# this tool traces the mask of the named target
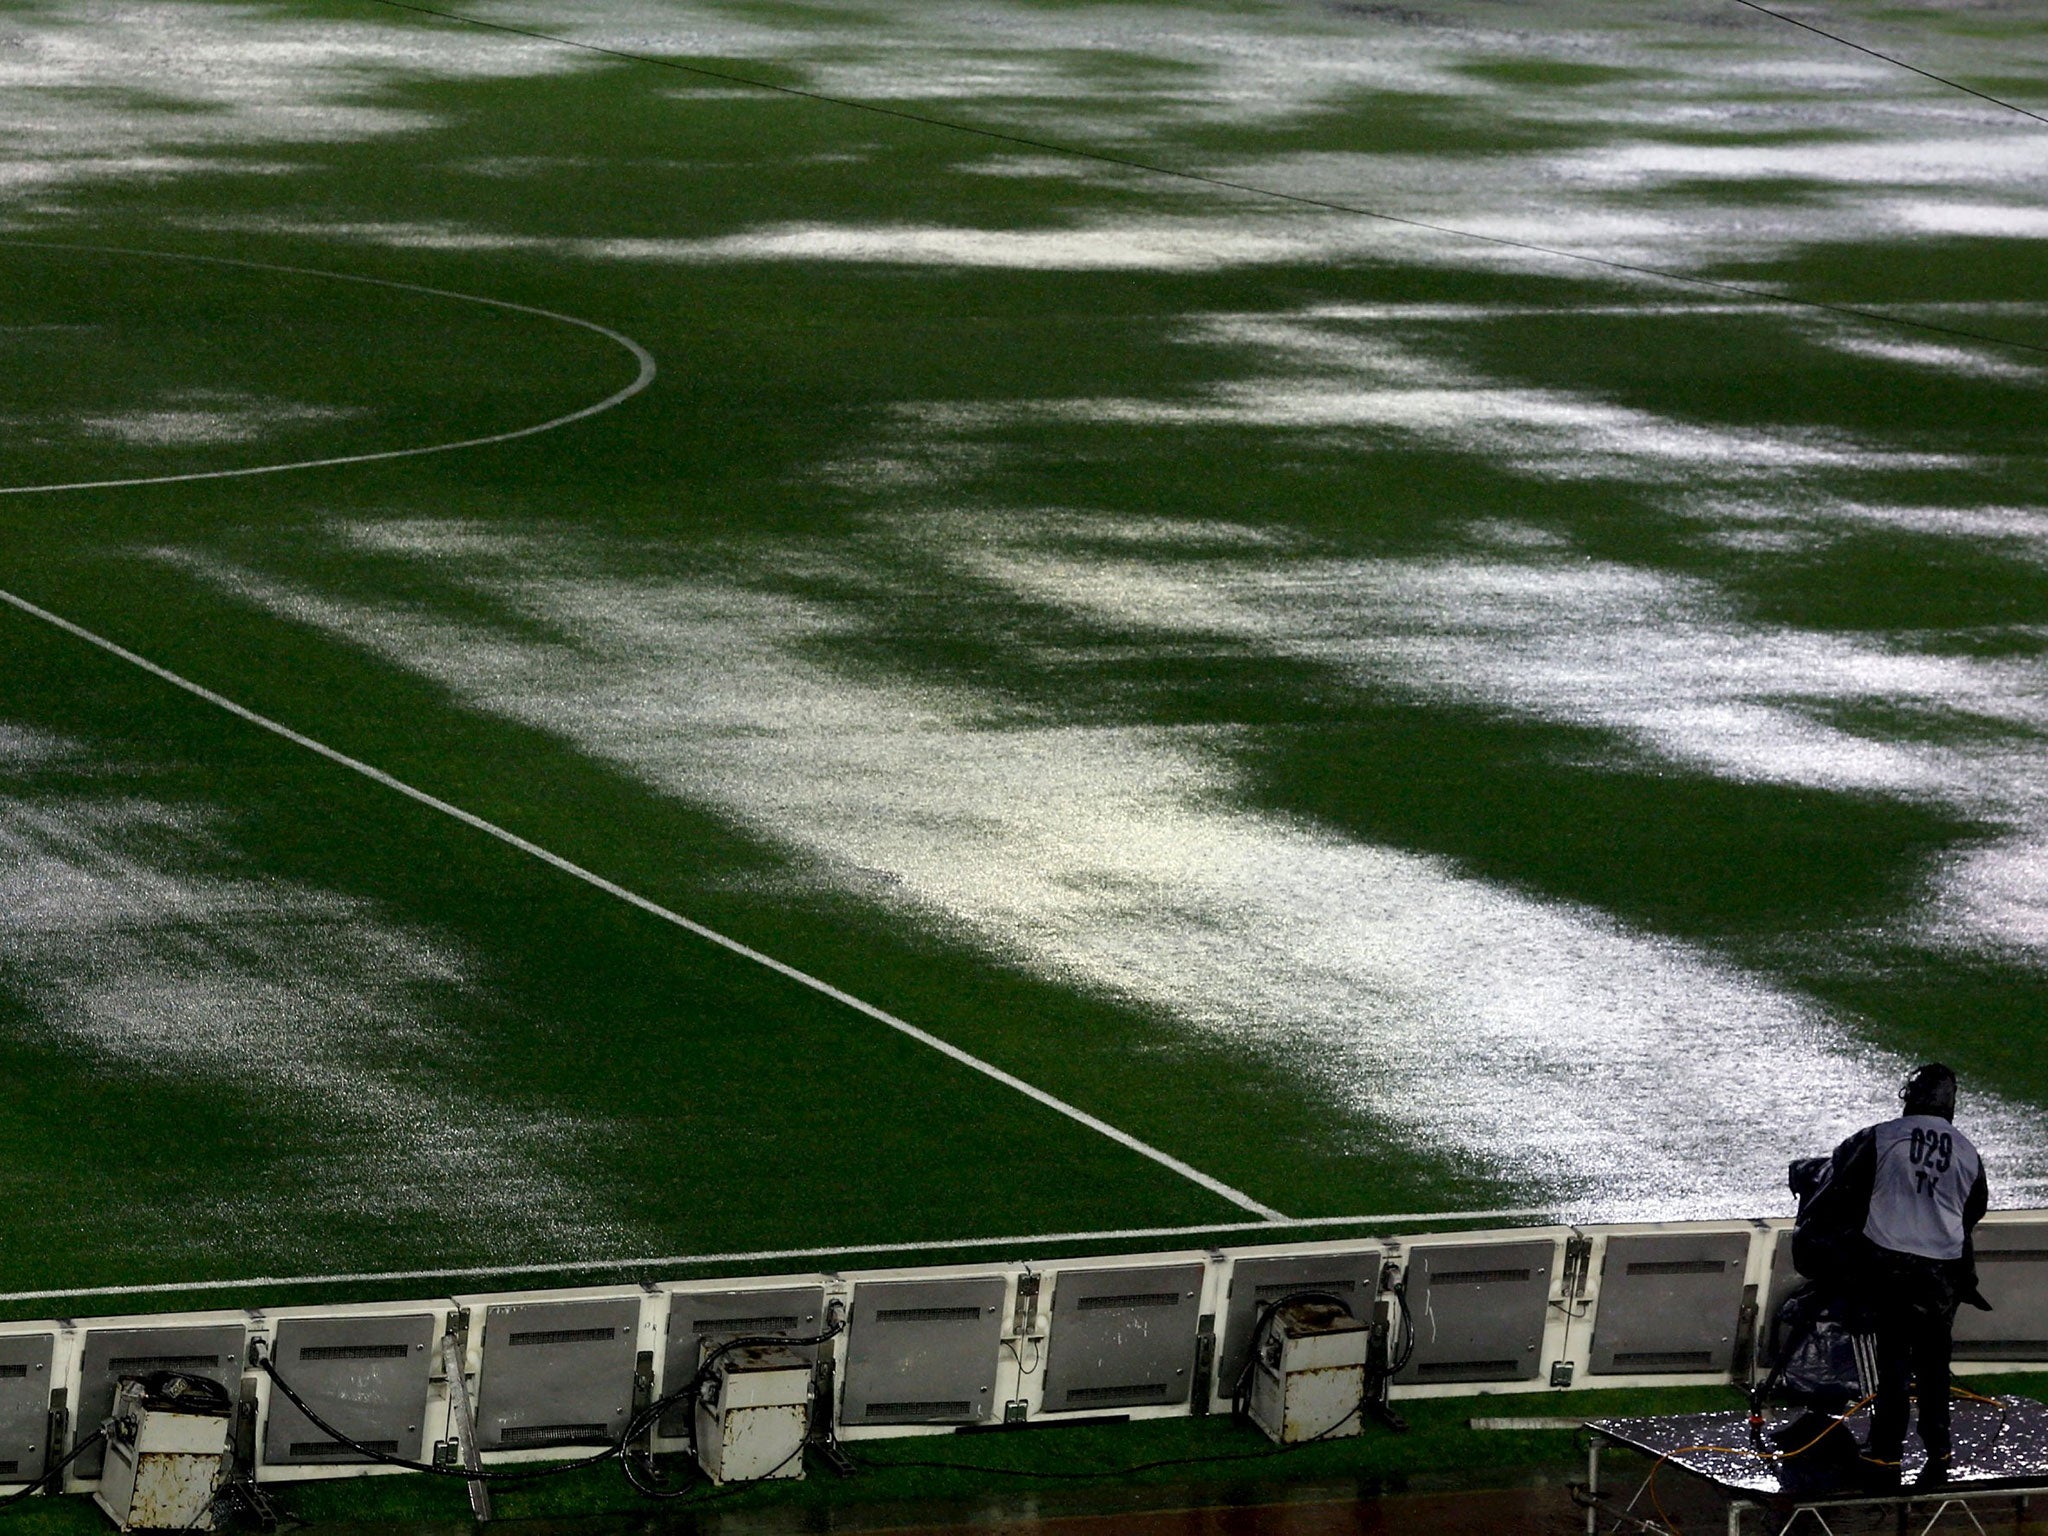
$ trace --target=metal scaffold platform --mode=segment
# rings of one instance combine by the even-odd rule
[[[1583,1496],[1587,1532],[1675,1532],[1679,1527],[1665,1512],[1658,1494],[1658,1477],[1674,1473],[1725,1497],[1727,1536],[1761,1531],[1771,1536],[1836,1532],[1851,1518],[1858,1529],[1887,1528],[1900,1532],[1987,1531],[1979,1513],[2023,1529],[2031,1500],[2048,1494],[2048,1408],[2027,1398],[1959,1401],[1953,1406],[1951,1467],[1939,1486],[1915,1486],[1926,1464],[1923,1450],[1909,1444],[1896,1489],[1875,1484],[1846,1419],[1779,1413],[1753,1431],[1743,1410],[1588,1421],[1588,1474]],[[1653,1458],[1649,1471],[1625,1503],[1600,1485],[1601,1452],[1617,1446]]]

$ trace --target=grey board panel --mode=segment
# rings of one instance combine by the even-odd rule
[[[1528,1380],[1538,1375],[1556,1245],[1548,1241],[1418,1247],[1410,1251],[1406,1275],[1406,1297],[1415,1332],[1413,1355],[1394,1379],[1404,1384]]]
[[[419,1458],[433,1361],[437,1316],[422,1314],[320,1318],[291,1317],[279,1320],[272,1353],[277,1372],[325,1421],[353,1439],[392,1455]],[[263,1459],[269,1465],[355,1464],[374,1460],[333,1440],[273,1386],[270,1396]]]
[[[1610,1236],[1605,1248],[1588,1368],[1594,1374],[1726,1373],[1731,1367],[1742,1302],[1750,1236],[1740,1232],[1639,1234]]]
[[[1045,1412],[1096,1411],[1113,1408],[1180,1404],[1188,1400],[1195,1358],[1203,1266],[1198,1263],[1174,1266],[1060,1272],[1054,1281],[1042,1406]]]
[[[0,1336],[0,1483],[25,1482],[42,1473],[45,1463],[49,1405],[52,1386],[51,1370],[55,1342],[54,1335],[44,1333]]]
[[[135,1329],[99,1329],[88,1331],[83,1344],[80,1398],[72,1418],[74,1443],[79,1434],[88,1434],[110,1415],[119,1379],[170,1370],[215,1381],[227,1387],[231,1398],[238,1397],[245,1332],[240,1323],[208,1326]],[[103,1448],[96,1445],[72,1465],[79,1478],[97,1478],[103,1465]]]
[[[2048,1361],[2048,1223],[1999,1223],[1979,1226],[1973,1238],[1980,1290],[1995,1310],[1988,1314],[1968,1306],[1958,1309],[1953,1333],[1955,1359],[1973,1361]]]
[[[1353,1316],[1369,1321],[1384,1253],[1377,1247],[1365,1251],[1302,1257],[1241,1259],[1234,1264],[1218,1354],[1215,1385],[1218,1396],[1229,1397],[1250,1355],[1251,1335],[1263,1307],[1296,1291],[1321,1291],[1335,1296],[1349,1307]]]
[[[859,1283],[854,1289],[848,1333],[842,1414],[847,1424],[983,1422],[990,1416],[999,1359],[1005,1281],[998,1276],[935,1281]]]
[[[638,1338],[639,1299],[625,1297],[599,1300],[501,1304],[487,1307],[477,1417],[479,1446],[488,1450],[518,1450],[555,1445],[596,1445],[618,1438],[631,1417]]]
[[[697,1371],[704,1344],[746,1335],[813,1336],[823,1330],[823,1286],[682,1293],[672,1294],[668,1318],[662,1392],[673,1393]],[[660,1432],[673,1438],[689,1435],[691,1411],[687,1406],[671,1410],[662,1420]],[[806,1359],[815,1361],[817,1346],[805,1346],[796,1351]]]

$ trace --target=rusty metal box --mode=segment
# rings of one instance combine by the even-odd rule
[[[638,1338],[639,1299],[625,1297],[595,1300],[500,1304],[487,1307],[477,1417],[478,1441],[481,1449],[507,1451],[567,1445],[601,1445],[622,1435],[631,1417]]]
[[[1588,1369],[1593,1374],[1725,1373],[1731,1368],[1741,1312],[1749,1243],[1747,1232],[1637,1234],[1610,1236],[1606,1242]]]
[[[842,1419],[847,1425],[982,1422],[990,1416],[999,1361],[1005,1281],[997,1276],[945,1280],[859,1283],[854,1289],[847,1343]]]
[[[45,1464],[55,1338],[48,1332],[0,1336],[0,1483],[27,1482],[42,1474]]]
[[[218,1382],[227,1388],[231,1397],[238,1396],[245,1334],[241,1323],[204,1326],[131,1329],[96,1329],[87,1332],[83,1346],[80,1396],[72,1417],[73,1440],[92,1432],[111,1413],[119,1380],[124,1377],[145,1377],[160,1371],[174,1371]],[[103,1464],[103,1447],[95,1446],[73,1463],[71,1475],[83,1479],[99,1477]]]
[[[1546,1241],[1415,1247],[1410,1251],[1406,1274],[1406,1303],[1415,1330],[1414,1353],[1395,1379],[1402,1384],[1431,1385],[1443,1383],[1528,1380],[1539,1373],[1556,1244]]]
[[[278,1373],[331,1425],[354,1439],[391,1455],[420,1458],[437,1317],[423,1313],[404,1315],[281,1319],[272,1351]],[[273,1386],[270,1394],[263,1459],[269,1465],[350,1464],[372,1460],[331,1439]]]
[[[1239,1259],[1233,1267],[1215,1375],[1217,1396],[1228,1399],[1242,1375],[1251,1350],[1251,1334],[1263,1309],[1292,1293],[1311,1290],[1333,1296],[1346,1305],[1354,1317],[1370,1322],[1384,1252],[1376,1247],[1366,1251],[1297,1257]]]
[[[1113,1408],[1178,1404],[1188,1400],[1195,1358],[1203,1268],[1199,1263],[1167,1267],[1061,1271],[1055,1279],[1048,1336],[1042,1408],[1046,1412],[1095,1411]]]

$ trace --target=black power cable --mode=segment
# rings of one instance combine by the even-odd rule
[[[1372,1390],[1372,1371],[1368,1371],[1367,1390],[1346,1414],[1314,1436],[1291,1443],[1254,1451],[1228,1452],[1158,1459],[1115,1467],[1082,1471],[1003,1467],[973,1462],[921,1460],[857,1461],[863,1469],[882,1473],[893,1469],[948,1470],[1036,1480],[1089,1481],[1122,1477],[1165,1468],[1266,1460],[1292,1453],[1329,1440],[1364,1412]],[[1249,1382],[1266,1329],[1283,1309],[1306,1300],[1331,1303],[1350,1316],[1355,1316],[1346,1302],[1328,1291],[1304,1290],[1282,1296],[1262,1307],[1253,1326],[1247,1362],[1232,1389],[1232,1419],[1242,1422]],[[1385,1375],[1399,1369],[1405,1358],[1389,1366]],[[1410,1328],[1408,1352],[1412,1353],[1413,1332]],[[1406,1317],[1405,1296],[1401,1308]]]
[[[951,1461],[855,1461],[862,1469],[873,1472],[884,1472],[896,1469],[947,1470],[1039,1480],[1088,1481],[1123,1477],[1163,1468],[1265,1460],[1287,1455],[1327,1440],[1362,1413],[1363,1401],[1340,1419],[1314,1437],[1284,1445],[1259,1450],[1167,1458],[1116,1467],[1077,1472],[1048,1469],[1007,1468],[978,1463]]]
[[[1765,288],[1524,241],[1219,176],[891,106],[763,80],[734,72],[598,44],[402,0],[371,0],[375,4],[433,18],[787,96],[975,136],[990,141],[1052,153],[1325,211],[1347,214],[1493,246],[1585,264],[1613,272],[1800,309],[2048,355],[2048,344],[2030,342],[1846,304],[1795,296]]]
[[[106,1429],[102,1427],[77,1443],[67,1455],[50,1467],[31,1483],[0,1500],[0,1509],[25,1499],[56,1479],[66,1467],[93,1446],[106,1438]]]
[[[2048,117],[2016,104],[1918,66],[1898,57],[1867,46],[1754,0],[1734,0],[1734,2],[1862,53],[2048,126]]]
[[[1245,1360],[1232,1387],[1232,1416],[1239,1424],[1248,1421],[1251,1385],[1267,1330],[1282,1311],[1297,1304],[1313,1301],[1334,1305],[1348,1316],[1355,1316],[1348,1305],[1334,1293],[1312,1289],[1304,1289],[1283,1295],[1267,1303],[1257,1315],[1251,1333]]]
[[[365,1444],[340,1431],[320,1415],[277,1370],[269,1349],[259,1339],[254,1361],[285,1397],[322,1433],[332,1441],[380,1463],[434,1475],[457,1477],[469,1482],[520,1483],[567,1474],[614,1459],[622,1459],[629,1483],[650,1497],[675,1497],[679,1495],[654,1491],[637,1478],[629,1458],[632,1445],[672,1408],[696,1398],[716,1362],[731,1351],[750,1346],[807,1347],[822,1344],[845,1330],[843,1319],[816,1335],[800,1337],[749,1335],[724,1340],[708,1353],[696,1371],[681,1387],[656,1399],[635,1414],[621,1434],[597,1453],[541,1468],[470,1468],[438,1465],[402,1457]],[[801,1445],[767,1476],[777,1473],[803,1449]]]

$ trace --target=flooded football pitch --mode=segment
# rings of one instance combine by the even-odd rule
[[[1523,1208],[1614,1220],[1783,1210],[1783,1167],[1881,1114],[1913,1060],[1951,1062],[2001,1206],[2048,1195],[2048,125],[2048,35],[2024,9],[1966,0],[1829,10],[1851,47],[1728,0],[1652,5],[830,5],[494,0],[462,22],[360,0],[298,6],[50,0],[0,20],[0,589],[892,1015],[1288,1217]],[[15,606],[0,625],[0,1187],[15,1195],[0,1283],[20,1288],[921,1241],[1242,1220],[1241,1206],[990,1076],[271,734]]]

